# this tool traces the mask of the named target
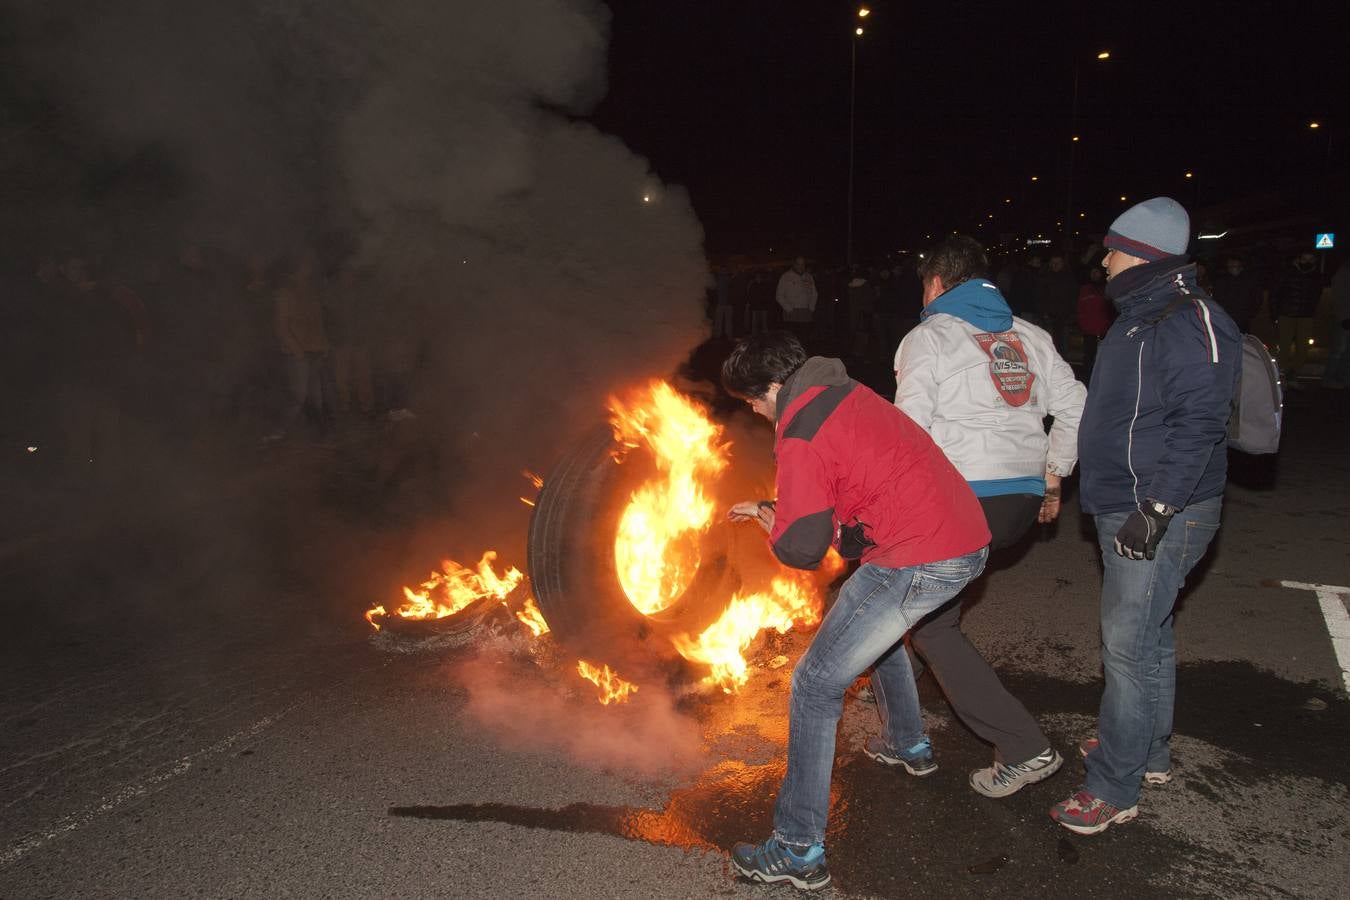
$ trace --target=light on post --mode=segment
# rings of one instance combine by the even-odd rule
[[[867,18],[870,14],[870,9],[866,7],[862,7],[858,9],[857,14],[859,18]]]
[[[1095,55],[1098,60],[1108,60],[1110,57],[1110,52],[1106,50],[1102,50]]]
[[[1314,120],[1314,121],[1309,122],[1308,128],[1314,130],[1321,128],[1321,122]]]
[[[858,27],[855,31],[856,36],[861,36],[864,34],[864,30],[862,27]]]

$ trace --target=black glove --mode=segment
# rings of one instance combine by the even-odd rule
[[[1144,559],[1151,560],[1155,558],[1156,549],[1171,521],[1172,513],[1164,513],[1154,508],[1153,500],[1140,504],[1137,511],[1131,514],[1119,530],[1114,541],[1116,554],[1135,560]]]
[[[852,525],[848,526],[841,525],[839,533],[839,555],[845,559],[860,559],[869,547],[874,546],[874,542],[865,534],[865,524],[860,522],[856,522]]]

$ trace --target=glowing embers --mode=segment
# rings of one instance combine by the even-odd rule
[[[748,681],[748,666],[743,654],[761,631],[769,628],[783,634],[795,625],[810,626],[819,623],[821,604],[815,590],[806,578],[775,577],[768,591],[733,597],[722,615],[696,638],[681,635],[672,639],[676,649],[685,659],[709,666],[711,671],[703,682],[720,687],[725,693],[733,693]]]
[[[701,409],[664,382],[653,382],[629,404],[611,397],[611,424],[624,451],[645,447],[655,463],[657,476],[635,491],[619,519],[615,547],[615,559],[619,580],[631,604],[646,616],[661,611],[678,599],[693,579],[700,565],[699,538],[711,525],[717,508],[706,492],[708,485],[728,464],[728,447],[720,443],[722,431]]]
[[[599,689],[599,699],[602,705],[626,702],[630,695],[638,690],[638,686],[621,678],[606,665],[598,667],[584,660],[578,660],[577,671],[582,677],[591,682]]]
[[[499,576],[492,566],[498,553],[490,550],[483,554],[475,569],[470,569],[451,560],[443,560],[441,572],[434,572],[418,589],[403,587],[405,603],[392,613],[404,619],[421,620],[446,618],[461,611],[477,600],[492,597],[503,601],[523,581],[524,575],[514,567],[509,567]],[[366,611],[365,618],[377,631],[380,627],[375,618],[389,615],[382,605]]]

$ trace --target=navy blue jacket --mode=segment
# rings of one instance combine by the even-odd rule
[[[1176,257],[1121,272],[1114,286],[1131,285],[1114,301],[1121,314],[1100,344],[1079,431],[1081,508],[1090,515],[1129,511],[1148,498],[1181,508],[1222,494],[1226,478],[1226,429],[1240,364],[1240,334],[1232,319],[1197,286],[1194,265]],[[1184,297],[1190,301],[1160,322],[1151,324],[1173,301]]]

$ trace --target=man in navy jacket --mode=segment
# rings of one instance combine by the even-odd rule
[[[1161,196],[1136,205],[1116,219],[1106,237],[1107,294],[1121,313],[1100,345],[1079,430],[1082,508],[1094,518],[1104,566],[1101,623],[1105,688],[1099,713],[1098,736],[1079,745],[1088,766],[1084,788],[1051,809],[1050,816],[1072,832],[1092,834],[1137,817],[1141,782],[1163,784],[1171,779],[1170,740],[1175,688],[1175,659],[1172,612],[1178,591],[1218,531],[1226,470],[1226,428],[1240,363],[1240,333],[1230,317],[1197,286],[1195,267],[1185,258],[1190,220],[1179,202]]]

